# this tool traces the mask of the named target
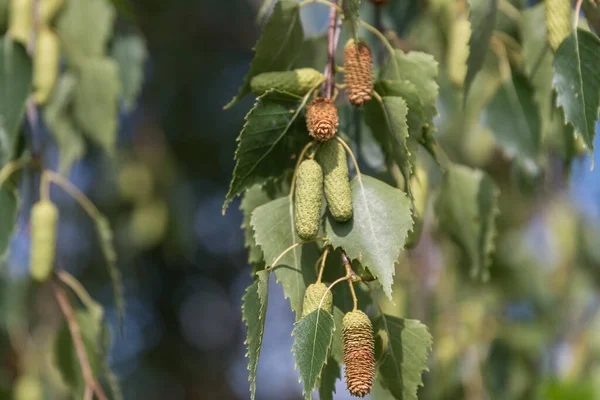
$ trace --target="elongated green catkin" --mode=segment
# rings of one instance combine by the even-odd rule
[[[345,371],[347,387],[352,396],[363,397],[370,393],[373,384],[373,380],[375,372],[374,343],[373,328],[368,316],[360,310],[356,310],[346,314],[343,319],[342,330],[343,352],[343,361],[346,366]]]
[[[352,199],[347,160],[347,156],[344,147],[337,140],[332,140],[323,143],[317,154],[317,160],[323,169],[325,194],[330,212],[336,221],[343,222],[347,221],[352,217],[353,211]]]
[[[295,219],[296,231],[300,238],[304,240],[310,240],[316,238],[320,225],[323,184],[323,172],[321,166],[314,160],[309,160],[302,161],[297,170],[294,207],[295,211]]]
[[[327,291],[327,286],[322,283],[313,283],[307,287],[304,297],[303,304],[302,316],[303,318],[312,312],[318,309],[321,301],[323,298],[323,302],[321,308],[331,313],[332,311],[333,300],[333,296],[331,291]]]
[[[33,205],[31,212],[31,244],[30,267],[30,273],[33,279],[41,282],[46,280],[50,275],[52,271],[55,257],[56,241],[56,231],[59,214],[57,207],[51,202],[46,200],[42,200]]]
[[[553,51],[555,51],[566,37],[571,33],[571,2],[568,0],[545,0],[545,8],[546,26],[548,34],[548,41]]]
[[[252,78],[250,84],[252,92],[260,96],[270,89],[275,89],[298,95],[303,96],[311,89],[323,82],[325,78],[322,73],[312,68],[304,68],[291,71],[277,72],[269,72],[260,74]]]

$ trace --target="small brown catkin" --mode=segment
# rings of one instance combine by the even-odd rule
[[[371,51],[367,44],[363,42],[356,43],[352,38],[346,44],[344,50],[344,71],[346,90],[350,103],[356,107],[360,107],[366,102],[371,100],[373,88],[372,67],[372,56]]]
[[[363,312],[358,310],[347,313],[344,317],[342,327],[343,351],[343,361],[346,366],[345,371],[347,387],[352,396],[363,397],[370,393],[373,383],[375,371],[374,346],[373,328],[368,316]]]
[[[336,133],[339,125],[339,121],[337,109],[332,100],[322,97],[316,97],[308,106],[306,112],[306,119],[308,131],[311,136],[320,141],[326,141],[332,138]]]

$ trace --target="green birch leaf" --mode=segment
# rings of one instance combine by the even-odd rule
[[[344,20],[348,22],[350,26],[351,33],[354,40],[358,42],[359,38],[358,36],[359,26],[360,0],[345,0],[342,2],[342,6],[344,14]]]
[[[402,97],[406,103],[408,109],[407,118],[407,123],[409,130],[409,135],[415,138],[419,138],[422,136],[423,128],[434,116],[428,116],[425,110],[424,105],[417,88],[413,83],[407,80],[397,80],[395,81],[385,80],[378,82],[375,86],[375,90],[383,97]]]
[[[50,131],[57,143],[59,151],[59,170],[63,175],[68,175],[72,165],[84,156],[86,149],[85,141],[75,125],[70,114],[69,109],[72,103],[73,96],[77,81],[76,77],[71,73],[67,72],[60,77],[44,110],[44,115],[45,121]]]
[[[534,102],[534,92],[528,80],[522,74],[514,73],[511,80],[503,81],[496,94],[484,110],[483,119],[483,124],[489,128],[504,151],[511,158],[518,158],[524,161],[534,170],[539,152],[540,142],[540,123],[538,107]]]
[[[306,399],[312,398],[312,391],[317,384],[326,361],[331,344],[335,328],[333,316],[325,310],[321,309],[317,309],[295,323],[292,335],[294,338],[292,349],[301,378],[304,383],[303,390]]]
[[[262,184],[282,175],[285,170],[295,166],[295,160],[294,155],[298,154],[310,138],[307,132],[304,118],[299,118],[301,112],[309,97],[308,95],[303,98],[287,93],[275,90],[271,90],[258,98],[256,104],[250,111],[246,117],[246,122],[242,131],[237,139],[239,143],[235,156],[236,162],[232,180],[223,207],[223,212],[234,198],[245,190],[256,184]]]
[[[0,187],[0,221],[3,221],[0,225],[0,262],[4,259],[8,249],[11,237],[15,227],[17,219],[18,201],[17,192],[13,189],[6,187],[10,184],[4,183],[4,185]]]
[[[0,43],[0,89],[1,93],[0,102],[0,169],[15,156],[15,151],[19,130],[22,123],[25,111],[25,105],[32,88],[32,68],[31,61],[27,55],[24,47],[5,36]]]
[[[261,271],[257,273],[258,278],[247,288],[243,297],[242,314],[242,318],[246,325],[246,339],[245,343],[247,348],[248,365],[251,399],[254,400],[256,389],[256,374],[261,348],[264,330],[268,300],[268,287],[270,271]]]
[[[553,85],[557,93],[557,105],[563,108],[566,121],[572,124],[575,130],[575,135],[581,135],[591,154],[594,148],[595,125],[598,120],[598,112],[600,104],[600,74],[596,71],[600,61],[600,39],[593,34],[578,28],[576,32],[572,32],[561,44],[556,51],[554,61],[554,76]]]
[[[113,290],[116,311],[119,327],[122,328],[122,322],[125,311],[125,306],[124,293],[121,273],[117,265],[117,256],[113,242],[113,233],[108,220],[104,215],[100,214],[95,217],[96,228],[100,241],[101,249],[106,262]]]
[[[326,364],[323,368],[319,382],[319,396],[320,400],[334,400],[334,395],[336,392],[335,387],[337,379],[341,379],[341,368],[339,363],[335,359],[330,356],[328,359]]]
[[[130,35],[117,37],[114,42],[112,49],[112,57],[118,62],[121,86],[124,99],[125,106],[128,111],[132,111],[142,86],[144,75],[144,66],[147,56],[147,52],[145,42],[141,36],[132,34]]]
[[[463,250],[470,264],[471,275],[487,279],[489,274],[487,269],[491,261],[490,257],[495,247],[494,241],[496,234],[495,218],[499,212],[498,207],[499,190],[487,175],[482,170],[475,170],[464,166],[452,165],[448,169],[440,188],[437,198],[435,208],[440,228],[448,234]]]
[[[343,347],[341,331],[333,337],[332,344],[331,357],[339,364],[343,364]],[[335,326],[339,327],[343,326],[343,318],[345,314],[338,306],[334,305],[333,309],[333,313]],[[334,295],[334,302],[336,299]]]
[[[297,235],[295,229],[292,204],[287,196],[272,201],[255,209],[252,216],[251,224],[255,232],[256,243],[262,248],[266,265],[271,266],[282,253],[291,246],[302,241]],[[301,317],[304,293],[308,285],[316,281],[315,264],[319,256],[317,248],[314,244],[309,243],[297,247],[285,254],[273,269],[276,279],[282,286],[285,297],[290,299],[291,308],[296,314],[297,319]]]
[[[341,247],[345,250],[349,258],[358,260],[364,267],[368,267],[372,274],[377,277],[386,295],[391,299],[393,276],[395,272],[395,263],[401,253],[409,231],[413,226],[410,201],[404,192],[374,178],[363,175],[354,178],[351,183],[354,212],[351,220],[344,223],[337,222],[329,214],[326,220],[326,228],[327,236],[335,248]]]
[[[79,74],[79,79],[74,92],[73,112],[79,126],[83,129],[83,133],[110,155],[114,155],[118,123],[118,102],[120,91],[119,72],[117,64],[111,59],[106,58],[88,59],[81,62],[78,70]]]
[[[301,22],[298,3],[290,0],[281,0],[276,3],[272,14],[266,23],[263,29],[262,34],[255,47],[255,55],[251,63],[250,69],[244,79],[245,81],[232,101],[225,106],[225,109],[229,108],[250,93],[250,82],[253,77],[261,73],[275,71],[283,71],[289,69],[293,62],[303,42],[304,35]]]
[[[244,230],[245,246],[248,250],[248,261],[250,264],[259,263],[263,260],[263,253],[260,247],[256,243],[254,236],[254,230],[251,225],[252,212],[258,207],[271,201],[272,199],[266,191],[259,185],[256,185],[246,191],[240,205],[240,209],[243,213],[244,216],[241,227]]]
[[[313,68],[320,71],[324,70],[327,63],[328,55],[328,38],[327,34],[306,38],[303,43],[294,62],[292,69],[307,68]]]
[[[375,330],[384,340],[387,346],[384,350],[379,368],[379,378],[382,385],[390,391],[396,399],[405,400],[416,400],[418,387],[422,385],[422,371],[428,371],[427,360],[432,347],[432,338],[428,331],[427,327],[417,320],[403,319],[383,314],[374,323]]]
[[[429,122],[437,115],[436,104],[439,94],[439,87],[436,81],[439,73],[439,65],[432,55],[426,53],[415,51],[405,54],[402,50],[396,49],[394,58],[389,60],[382,70],[381,79],[384,81],[408,81],[414,85],[423,105],[423,110]],[[394,87],[388,85],[388,90],[392,91]],[[408,102],[410,100],[404,99]]]
[[[483,66],[486,55],[489,47],[489,43],[495,27],[498,5],[498,0],[469,0],[470,9],[469,20],[471,23],[471,36],[469,40],[469,55],[467,61],[467,72],[464,84],[464,103],[466,101],[470,87],[476,75]]]
[[[101,57],[105,54],[107,44],[113,32],[113,24],[116,18],[116,14],[113,6],[105,0],[66,0],[57,21],[56,28],[65,52],[70,63],[74,64],[78,64],[86,59]]]
[[[406,182],[409,182],[411,171],[410,157],[411,155],[407,146],[407,142],[409,133],[406,119],[408,111],[406,103],[401,97],[386,96],[382,98],[382,102],[376,101],[367,102],[364,106],[364,115],[366,124],[369,126],[375,139],[379,142],[385,155],[388,165],[397,164]],[[410,187],[407,185],[408,190],[410,195]]]

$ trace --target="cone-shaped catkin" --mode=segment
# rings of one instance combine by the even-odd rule
[[[303,160],[297,170],[295,194],[295,219],[296,231],[300,238],[304,240],[310,240],[315,238],[318,234],[320,223],[322,200],[323,178],[322,168],[315,160]]]
[[[571,19],[571,4],[570,0],[545,0],[545,10],[546,26],[548,34],[548,40],[553,52],[557,49],[561,43],[570,33],[572,29],[570,21]]]
[[[312,68],[302,68],[297,70],[281,72],[269,72],[260,74],[252,78],[250,84],[252,92],[260,96],[270,89],[275,89],[298,95],[303,96],[326,79],[322,73]]]
[[[33,206],[31,212],[31,243],[30,272],[31,276],[36,280],[41,282],[46,280],[49,276],[53,268],[56,244],[56,229],[59,213],[55,205],[49,201],[42,200]]]
[[[323,143],[317,154],[317,160],[323,169],[324,179],[324,190],[330,212],[336,221],[343,222],[347,221],[352,217],[353,211],[353,207],[346,152],[343,146],[336,139]]]
[[[371,51],[367,44],[362,42],[356,43],[352,38],[345,44],[344,55],[344,74],[347,94],[350,102],[353,106],[358,107],[362,106],[364,102],[371,100],[373,88],[372,67],[372,58]]]
[[[373,328],[368,316],[363,312],[358,310],[347,313],[343,319],[342,335],[343,343],[343,361],[346,366],[345,371],[347,387],[352,396],[363,397],[371,391],[375,369]]]
[[[320,141],[326,141],[332,138],[337,132],[339,121],[337,109],[332,100],[322,97],[317,97],[307,106],[306,113],[306,119],[308,131],[311,136]]]
[[[312,312],[318,309],[322,298],[325,294],[321,308],[331,313],[332,311],[333,300],[333,296],[331,291],[327,291],[327,286],[322,283],[315,283],[308,286],[305,292],[303,304],[302,316],[303,318]]]

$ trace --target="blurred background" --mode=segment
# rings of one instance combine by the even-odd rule
[[[142,34],[144,40],[143,89],[131,110],[121,106],[117,151],[112,159],[94,146],[72,168],[69,179],[90,196],[112,222],[125,291],[126,311],[122,335],[118,332],[111,286],[93,228],[75,202],[59,190],[51,192],[61,211],[57,264],[77,277],[104,308],[110,331],[109,364],[121,383],[125,399],[249,399],[244,323],[241,319],[241,297],[252,279],[246,253],[238,199],[223,216],[221,210],[234,164],[235,140],[254,101],[250,96],[227,112],[221,109],[237,91],[247,71],[260,30],[256,20],[261,0],[134,0],[134,17],[118,14],[115,30]],[[429,326],[435,342],[419,399],[600,399],[599,285],[600,281],[600,181],[589,156],[566,161],[550,142],[544,171],[531,172],[512,163],[500,152],[479,116],[484,102],[470,105],[472,117],[458,121],[456,94],[460,92],[448,77],[446,23],[464,10],[464,3],[444,0],[391,0],[384,14],[384,25],[395,33],[401,46],[433,53],[441,64],[438,138],[453,160],[486,169],[502,190],[499,235],[489,283],[470,281],[454,246],[437,234],[432,217],[426,218],[423,235],[417,248],[406,253],[396,267],[395,305],[387,304],[387,312],[421,320]],[[16,380],[44,350],[35,348],[25,357],[14,342],[14,331],[43,336],[60,322],[60,313],[48,289],[31,283],[28,276],[29,225],[27,212],[21,212],[2,275],[0,312],[5,322],[0,335],[0,383],[8,399]],[[257,400],[302,399],[301,387],[291,351],[294,316],[278,285],[270,285],[266,328],[257,379]],[[306,37],[322,35],[327,27],[327,8],[312,4],[301,10]],[[368,132],[364,133],[361,163],[372,172],[383,167]],[[48,165],[58,164],[56,143],[43,125],[39,133]],[[500,18],[498,28],[520,40],[520,19]],[[478,100],[495,84],[491,73],[478,80],[473,89]],[[428,159],[431,188],[439,181],[440,170]],[[374,21],[372,5],[364,1],[361,17]],[[336,399],[350,399],[343,382],[338,381]],[[23,190],[31,190],[33,178],[23,175]],[[44,398],[65,398],[64,393],[44,391]],[[371,398],[386,399],[386,394],[377,387]],[[534,5],[508,2],[517,11]]]

